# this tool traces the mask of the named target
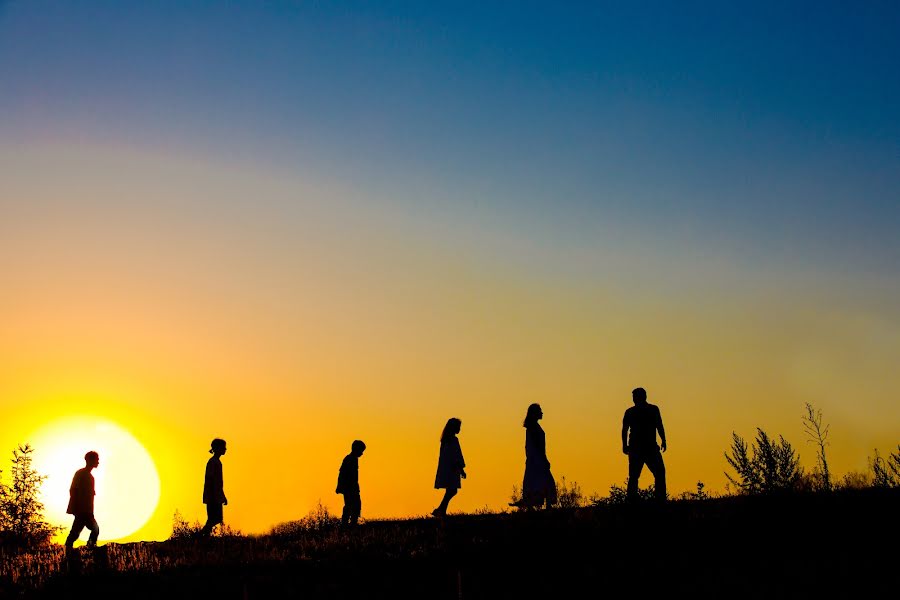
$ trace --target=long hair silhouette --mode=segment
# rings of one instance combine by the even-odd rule
[[[446,441],[451,437],[459,433],[461,426],[461,420],[457,418],[450,418],[443,429],[440,439],[442,441]]]
[[[527,427],[532,426],[536,424],[541,414],[541,408],[540,404],[536,403],[532,403],[527,410],[526,416],[523,422],[523,427]]]

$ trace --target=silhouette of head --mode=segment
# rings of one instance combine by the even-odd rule
[[[99,454],[95,451],[89,451],[84,455],[85,462],[87,467],[92,469],[99,465]]]
[[[632,390],[633,401],[635,405],[641,405],[647,403],[647,394],[644,388],[639,387]]]
[[[226,444],[225,440],[218,438],[214,438],[211,443],[211,448],[209,452],[216,455],[224,455],[226,452]]]
[[[459,433],[461,429],[461,420],[457,418],[450,418],[447,422],[443,430],[441,437],[441,442]]]
[[[366,446],[364,442],[360,440],[355,440],[352,444],[351,449],[352,453],[358,457],[362,455],[366,448]]]
[[[529,405],[525,419],[523,423],[523,427],[527,427],[531,426],[536,425],[538,420],[540,420],[543,416],[542,409],[539,403],[534,403]]]

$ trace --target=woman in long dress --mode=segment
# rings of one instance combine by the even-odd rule
[[[461,428],[461,421],[457,418],[450,418],[442,431],[439,458],[435,481],[435,489],[445,489],[445,493],[440,505],[431,513],[438,518],[446,515],[448,505],[450,501],[457,493],[461,485],[461,478],[466,479],[465,464],[459,441],[457,437]]]
[[[522,498],[519,505],[527,508],[543,506],[549,507],[557,503],[557,491],[555,481],[550,470],[550,464],[546,454],[546,447],[545,434],[538,422],[544,416],[540,404],[534,403],[529,406],[523,425],[526,430],[526,465],[522,488]]]

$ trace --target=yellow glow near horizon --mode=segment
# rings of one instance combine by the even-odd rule
[[[63,539],[67,534],[73,518],[66,513],[70,484],[75,471],[84,466],[84,454],[90,450],[98,451],[101,463],[93,472],[96,487],[95,514],[100,526],[100,541],[109,541],[124,538],[138,530],[149,520],[158,505],[160,496],[160,479],[153,459],[134,435],[112,422],[101,418],[85,417],[73,417],[55,421],[44,426],[31,437],[35,448],[34,465],[38,472],[47,477],[41,489],[48,522],[65,528],[56,538]],[[82,543],[87,538],[84,532],[81,537]]]
[[[895,448],[900,417],[898,362],[900,355],[900,282],[873,274],[734,263],[665,241],[649,232],[618,233],[598,223],[596,235],[566,238],[543,228],[494,232],[490,225],[461,216],[420,224],[420,214],[333,182],[264,167],[78,140],[78,144],[0,144],[8,206],[0,246],[6,294],[0,296],[0,453],[28,441],[39,452],[55,450],[70,426],[36,440],[27,434],[83,409],[123,427],[147,448],[163,482],[157,507],[145,525],[118,541],[167,539],[175,510],[189,521],[206,519],[202,490],[210,439],[224,437],[230,450],[223,460],[227,524],[248,533],[263,533],[279,522],[301,518],[320,501],[339,514],[343,498],[334,493],[338,466],[357,437],[369,446],[359,466],[364,519],[428,515],[441,498],[433,486],[441,429],[451,415],[463,419],[461,441],[469,476],[450,511],[506,510],[511,488],[523,482],[525,409],[532,402],[541,402],[553,474],[601,496],[627,477],[627,458],[621,452],[621,422],[635,386],[643,386],[663,413],[669,449],[665,456],[670,493],[694,490],[700,480],[709,492],[724,492],[731,432],[752,440],[757,427],[790,440],[808,470],[816,464],[800,420],[806,401],[821,409],[833,435],[827,461],[836,476],[864,470],[874,449]],[[62,480],[44,486],[48,516],[64,512],[72,475],[90,447],[99,450],[97,513],[103,539],[110,539],[115,516],[102,503],[124,501],[128,516],[136,516],[150,468],[135,459],[124,476],[113,475],[112,456],[91,436],[74,446],[63,467],[37,468]],[[133,487],[112,489],[133,476]]]

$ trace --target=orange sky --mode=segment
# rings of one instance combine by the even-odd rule
[[[135,539],[166,538],[175,508],[191,519],[202,518],[202,476],[211,437],[224,437],[230,446],[224,464],[228,523],[250,533],[305,514],[319,499],[338,513],[341,499],[333,493],[338,466],[356,437],[369,446],[359,465],[364,517],[399,517],[430,512],[441,494],[432,488],[442,425],[450,416],[460,417],[469,476],[450,509],[503,508],[524,469],[524,412],[530,402],[542,403],[549,456],[555,477],[578,481],[584,491],[603,493],[626,478],[619,432],[632,387],[643,386],[663,413],[670,448],[665,456],[672,493],[692,489],[700,479],[712,490],[724,489],[724,458],[732,430],[751,438],[757,425],[792,442],[808,468],[815,462],[799,421],[806,401],[822,409],[832,429],[829,461],[835,473],[864,469],[873,448],[895,448],[900,417],[896,360],[900,354],[900,285],[872,274],[761,265],[729,259],[703,248],[598,225],[591,235],[568,237],[511,223],[489,225],[458,212],[429,220],[398,199],[384,200],[345,184],[256,166],[194,160],[126,147],[56,143],[26,148],[0,146],[3,165],[0,258],[4,292],[0,297],[0,450],[6,452],[44,424],[65,416],[92,415],[114,421],[134,434],[155,460],[162,484],[159,508]]]

